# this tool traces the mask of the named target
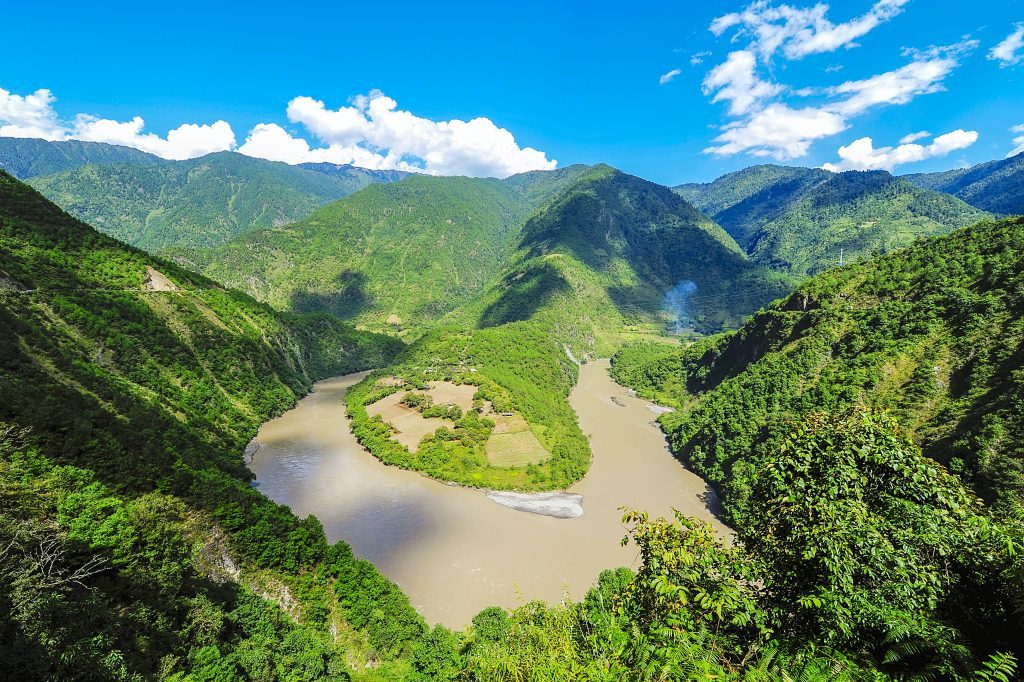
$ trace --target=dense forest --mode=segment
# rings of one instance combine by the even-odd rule
[[[214,247],[251,231],[294,222],[306,217],[314,210],[376,182],[398,180],[402,174],[386,174],[345,166],[312,164],[312,168],[302,168],[228,152],[220,152],[185,161],[168,161],[157,164],[91,164],[31,178],[26,181],[69,213],[109,235],[150,252]]]
[[[821,169],[760,165],[726,175],[711,183],[682,185],[674,189],[720,224],[754,261],[777,270],[799,276],[817,273],[841,261],[852,262],[879,252],[887,252],[908,246],[917,238],[941,234],[972,224],[985,217],[985,212],[949,195],[926,189],[882,171],[832,173]]]
[[[951,194],[974,206],[998,215],[1024,215],[1024,152],[1008,158],[986,162],[972,167],[934,173],[916,174],[904,176],[910,182],[924,188]]]

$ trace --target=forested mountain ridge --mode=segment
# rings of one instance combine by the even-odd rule
[[[401,347],[394,339],[356,331],[329,317],[284,314],[93,231],[5,173],[0,173],[0,494],[0,578],[8,588],[0,593],[0,677],[7,679],[70,679],[87,670],[96,678],[125,679],[226,676],[264,679],[300,669],[323,679],[347,679],[345,655],[388,661],[407,656],[425,627],[401,593],[343,544],[329,546],[316,519],[301,521],[251,488],[241,452],[262,421],[292,406],[316,378],[385,364]],[[347,633],[344,646],[331,632]]]
[[[404,379],[407,386],[420,386],[434,379],[480,386],[480,393],[523,416],[547,454],[529,466],[495,465],[485,454],[491,426],[469,415],[441,437],[424,439],[416,452],[392,440],[387,425],[368,416],[367,406],[397,390],[393,381],[380,386],[373,375],[349,393],[348,404],[357,438],[380,459],[465,485],[506,489],[553,490],[565,488],[585,475],[590,463],[589,446],[566,399],[576,380],[578,360],[607,355],[625,339],[663,334],[666,324],[715,329],[740,324],[749,312],[784,294],[790,287],[786,278],[749,262],[727,233],[670,190],[600,164],[576,175],[516,231],[516,242],[498,272],[477,296],[442,319],[444,325],[418,338],[386,373]],[[674,311],[666,310],[666,292],[679,289]],[[536,174],[531,183],[551,180],[552,174]]]
[[[799,286],[789,297],[757,315],[737,333],[706,339],[684,349],[637,347],[624,349],[616,359],[614,373],[622,381],[682,409],[662,419],[675,449],[704,475],[728,488],[734,501],[743,498],[742,476],[735,473],[749,451],[776,443],[787,422],[812,411],[840,411],[858,404],[891,410],[931,456],[950,467],[998,511],[1009,516],[1019,513],[1024,495],[1024,423],[1021,419],[1024,389],[1024,220],[989,221],[939,238],[919,241],[908,249],[821,274]]]
[[[328,311],[373,329],[417,333],[471,298],[492,277],[517,241],[519,227],[529,214],[586,169],[578,165],[552,172],[523,174],[504,180],[412,175],[397,183],[373,186],[314,212],[309,218],[294,224],[249,234],[195,258],[204,260],[206,274],[283,309]]]
[[[139,165],[159,165],[167,163],[163,158],[129,147],[103,143],[69,140],[56,142],[35,138],[0,137],[0,168],[20,179],[56,173],[91,164],[110,164],[129,163]]]
[[[607,354],[629,327],[660,332],[670,326],[689,327],[704,331],[739,326],[746,315],[791,289],[789,280],[749,262],[736,244],[720,227],[668,189],[606,166],[596,166],[571,184],[524,224],[515,252],[501,272],[476,301],[455,319],[467,319],[479,327],[492,327],[515,321],[538,320],[549,326],[560,343],[568,344],[582,357]]]
[[[180,250],[192,247],[212,247],[254,230],[301,220],[316,209],[373,183],[394,181],[396,175],[347,167],[334,167],[327,173],[227,152],[219,152],[188,160],[149,164],[125,163],[84,166],[28,179],[28,183],[71,214],[122,241],[154,253],[164,249]]]
[[[675,190],[691,200],[731,234],[754,261],[780,271],[799,276],[816,273],[843,260],[848,263],[878,252],[888,252],[907,246],[919,237],[943,234],[986,217],[986,213],[948,195],[923,189],[883,171],[851,171],[838,174],[819,169],[762,165],[732,173],[705,185],[682,185]]]
[[[991,161],[966,168],[934,173],[904,175],[903,178],[916,185],[927,189],[949,193],[976,207],[1000,215],[1024,215],[1024,152],[1009,158]]]

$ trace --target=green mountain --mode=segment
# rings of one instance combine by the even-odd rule
[[[517,243],[495,275],[472,300],[448,314],[442,326],[419,339],[386,372],[416,387],[435,379],[477,385],[482,395],[523,416],[547,454],[542,462],[524,466],[501,466],[488,460],[486,446],[491,427],[469,414],[448,437],[423,442],[416,453],[390,439],[388,426],[369,417],[366,407],[397,389],[394,382],[381,386],[373,375],[349,393],[348,404],[357,437],[373,453],[387,463],[415,469],[441,479],[479,487],[530,490],[563,489],[586,474],[590,460],[589,446],[566,399],[577,378],[577,359],[608,355],[626,339],[661,334],[669,322],[708,328],[740,324],[746,314],[790,290],[787,278],[750,263],[727,234],[670,190],[602,165],[581,171],[517,231]],[[551,181],[552,174],[538,174],[528,182]],[[678,310],[667,311],[666,296]]]
[[[323,162],[307,162],[298,164],[298,167],[358,183],[362,178],[362,183],[358,187],[354,187],[353,191],[369,184],[392,182],[396,182],[411,174],[409,172],[396,170],[379,170],[367,169],[347,164],[335,164]]]
[[[892,412],[930,457],[948,466],[1001,514],[1019,513],[1024,495],[1024,322],[1024,220],[982,223],[944,237],[921,241],[906,250],[824,273],[806,282],[787,298],[757,315],[738,332],[701,341],[685,349],[639,346],[624,350],[615,361],[616,378],[681,409],[662,420],[676,451],[712,481],[724,485],[734,509],[742,510],[747,454],[776,447],[792,421],[815,411],[840,412],[853,406],[869,406]]]
[[[222,151],[192,160],[143,165],[135,164],[89,165],[50,175],[33,177],[27,182],[71,214],[122,241],[155,253],[166,248],[183,251],[191,247],[211,247],[253,230],[289,223],[305,217],[317,208],[374,183],[392,180],[392,176],[350,167],[336,168],[334,172],[325,173]]]
[[[168,162],[164,159],[136,149],[117,145],[73,140],[53,142],[35,138],[22,138],[0,137],[0,168],[20,179],[55,173],[92,164],[117,164],[128,163],[140,165],[161,165]]]
[[[391,338],[359,332],[328,317],[284,314],[96,232],[7,174],[0,172],[0,548],[0,651],[0,678],[14,679],[104,679],[174,678],[281,679],[275,670],[319,670],[318,677],[347,680],[347,670],[373,659],[373,666],[406,656],[425,627],[400,591],[341,543],[329,546],[317,519],[300,520],[253,489],[243,459],[243,449],[264,419],[288,409],[318,378],[386,363],[402,346]],[[329,632],[332,628],[348,632],[344,646]]]
[[[376,185],[318,210],[299,223],[248,234],[204,255],[205,273],[214,279],[245,290],[281,309],[328,311],[376,330],[417,330],[432,323],[471,298],[490,280],[515,245],[521,225],[528,215],[560,188],[585,171],[582,166],[546,173],[530,173],[504,180],[412,175],[397,183]]]
[[[538,319],[557,331],[556,336],[582,356],[607,354],[630,330],[662,332],[667,327],[689,327],[704,331],[740,326],[746,315],[792,289],[788,280],[748,261],[729,234],[670,190],[605,166],[596,166],[560,193],[523,226],[517,247],[502,271],[468,309],[455,317],[479,327],[491,327],[515,321]]]
[[[1024,214],[1024,152],[1006,159],[987,162],[968,168],[936,173],[905,175],[903,178],[920,187],[951,194],[976,207],[1000,215],[1017,215]]]
[[[799,276],[816,273],[839,262],[841,256],[847,262],[859,260],[875,252],[886,252],[906,247],[919,237],[942,234],[977,222],[987,214],[953,197],[921,188],[883,171],[832,173],[819,169],[782,167],[767,165],[753,167],[724,176],[709,184],[679,186],[676,190],[723,227],[754,261],[780,271]]]

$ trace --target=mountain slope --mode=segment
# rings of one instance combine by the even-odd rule
[[[1024,271],[1024,220],[1015,219],[984,223],[945,236],[922,241],[905,250],[817,276],[733,334],[703,341],[683,350],[643,347],[624,350],[614,363],[617,378],[682,409],[662,419],[675,450],[715,482],[728,483],[726,496],[735,509],[742,507],[745,458],[750,451],[770,451],[791,422],[813,411],[839,412],[852,406],[867,405],[892,411],[922,445],[926,454],[948,465],[999,511],[1012,515],[1024,499]]]
[[[452,177],[410,176],[398,183],[374,186],[320,209],[299,223],[248,234],[204,255],[206,275],[238,287],[279,308],[329,311],[374,329],[419,330],[471,298],[495,273],[514,244],[523,220],[552,193],[584,171],[580,166],[547,173],[518,176],[505,180]]]
[[[1009,158],[987,162],[968,168],[936,173],[907,175],[902,177],[919,187],[951,194],[976,207],[999,215],[1015,215],[1024,214],[1024,152]]]
[[[179,675],[228,679],[273,677],[272,660],[295,670],[317,665],[332,680],[346,677],[345,656],[374,656],[380,663],[405,655],[425,627],[401,593],[341,543],[330,547],[316,519],[301,521],[251,488],[241,452],[262,421],[290,407],[316,378],[386,363],[400,348],[394,339],[359,332],[326,316],[285,315],[91,230],[6,173],[0,173],[0,491],[0,577],[9,588],[0,592],[0,677],[7,679],[74,679],[84,670],[101,679],[137,679]],[[349,652],[329,632],[332,628],[351,633]]]
[[[190,160],[145,165],[133,164],[89,165],[50,175],[33,177],[27,182],[72,214],[120,240],[152,252],[165,248],[212,247],[253,230],[288,223],[305,217],[319,207],[378,181],[390,181],[390,176],[348,167],[329,174],[227,152],[221,152]]]
[[[597,166],[573,183],[524,225],[515,255],[472,307],[476,326],[491,327],[510,322],[540,318],[562,332],[557,336],[583,354],[608,353],[627,326],[645,326],[663,330],[666,326],[693,327],[704,331],[739,325],[747,314],[789,291],[789,281],[749,262],[732,239],[718,226],[670,190],[605,166]]]
[[[563,489],[586,474],[590,460],[589,446],[566,399],[578,376],[577,359],[610,354],[625,338],[662,333],[667,322],[681,323],[665,309],[666,292],[684,290],[675,302],[684,324],[715,329],[740,322],[747,314],[789,290],[787,279],[750,263],[727,234],[670,190],[602,165],[579,174],[516,231],[516,243],[496,274],[477,295],[443,319],[445,325],[422,336],[386,372],[411,387],[439,380],[479,386],[480,395],[504,406],[496,411],[520,414],[547,454],[529,466],[499,466],[486,457],[490,428],[473,416],[437,438],[424,439],[416,451],[393,440],[389,426],[370,417],[367,406],[398,389],[395,380],[380,384],[374,375],[350,392],[347,402],[357,436],[379,459],[446,480],[479,487],[538,490]],[[550,182],[553,174],[537,174],[532,180]]]
[[[345,180],[349,183],[350,191],[354,191],[370,184],[389,182],[396,182],[411,174],[409,172],[396,170],[379,170],[362,168],[348,164],[336,164],[324,162],[307,162],[298,164],[297,167],[321,173]]]
[[[987,214],[953,197],[923,189],[883,171],[832,173],[819,169],[756,166],[723,177],[707,185],[685,185],[675,190],[685,197],[692,197],[696,206],[703,209],[727,231],[756,262],[799,276],[816,273],[839,262],[840,256],[847,262],[861,259],[875,252],[887,252],[907,246],[919,237],[942,234],[984,218]]]
[[[112,164],[129,163],[141,165],[161,165],[168,162],[164,159],[133,148],[110,144],[72,140],[55,142],[34,138],[22,138],[0,137],[0,168],[20,179],[55,173],[92,164]]]

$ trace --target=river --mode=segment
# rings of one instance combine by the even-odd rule
[[[488,500],[483,491],[446,485],[417,473],[383,465],[358,444],[349,430],[342,399],[346,389],[366,376],[357,374],[323,381],[291,411],[263,425],[256,439],[261,444],[250,465],[262,493],[302,515],[314,514],[322,521],[330,541],[344,540],[401,587],[426,620],[461,629],[486,605],[514,607],[534,598],[556,603],[564,594],[579,600],[604,568],[637,565],[636,546],[623,547],[622,504],[646,510],[653,516],[670,514],[672,508],[709,520],[723,536],[730,531],[708,511],[716,505],[713,490],[671,456],[648,403],[633,397],[609,377],[607,361],[585,364],[570,399],[595,455],[588,475],[568,491],[583,495],[583,517],[560,519],[513,510]]]

